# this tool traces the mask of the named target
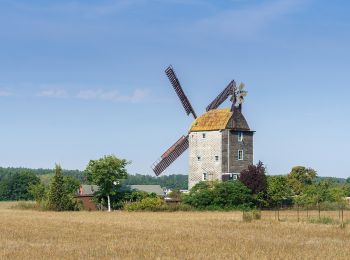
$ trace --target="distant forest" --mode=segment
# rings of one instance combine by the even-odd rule
[[[137,174],[134,175],[130,174],[127,179],[123,181],[124,184],[129,185],[159,185],[162,187],[173,189],[188,189],[188,175],[180,175],[180,174],[156,177],[156,176]],[[43,183],[48,184],[50,179],[53,175],[53,169],[40,169],[18,168],[6,168],[0,167],[0,181],[6,177],[12,174],[21,173],[32,173],[39,177]],[[83,171],[77,170],[63,170],[63,176],[70,176],[78,179],[81,183],[86,184],[88,183],[85,176]]]

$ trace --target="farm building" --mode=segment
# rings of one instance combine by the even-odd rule
[[[80,187],[77,195],[76,198],[81,201],[82,204],[84,209],[87,210],[97,210],[96,204],[93,201],[93,199],[94,193],[98,191],[99,189],[100,188],[96,185],[81,185]]]

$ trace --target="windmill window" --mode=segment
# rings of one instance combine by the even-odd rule
[[[200,161],[201,161],[201,157],[199,156],[197,156],[197,160]]]
[[[219,156],[215,156],[215,161],[218,162],[219,160]]]
[[[206,138],[206,134],[204,132],[202,135],[203,138]]]
[[[207,178],[207,173],[203,173],[202,179],[204,180],[202,181],[207,181],[208,177]]]
[[[238,160],[242,160],[244,159],[243,155],[244,157],[243,150],[238,150]]]
[[[241,142],[243,141],[243,132],[239,132],[238,135],[238,141]]]

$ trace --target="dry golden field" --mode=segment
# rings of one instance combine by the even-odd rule
[[[281,212],[280,217],[285,221],[278,222],[274,220],[274,212],[263,212],[262,219],[247,223],[241,220],[242,216],[240,212],[183,212],[167,213],[89,212],[64,212],[60,213],[10,209],[11,203],[0,203],[0,259],[150,259],[350,259],[350,225],[343,229],[336,225],[312,224],[305,221],[296,223],[296,211]],[[338,212],[327,212],[327,214],[337,218]],[[346,212],[345,218],[350,219],[350,213]],[[316,216],[316,212],[311,213]]]

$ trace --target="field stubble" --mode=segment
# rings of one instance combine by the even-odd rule
[[[286,211],[280,212],[280,218],[285,221],[279,222],[274,220],[276,213],[269,211],[262,212],[262,219],[247,223],[242,221],[242,212],[166,212],[162,213],[142,212],[46,212],[10,209],[10,203],[0,203],[0,259],[48,259],[78,259],[87,258],[112,259],[253,259],[349,259],[350,253],[350,227],[340,228],[336,225],[311,224],[305,221],[297,222],[296,211]],[[338,212],[322,212],[331,216],[337,218]],[[307,215],[303,211],[300,216],[304,221]],[[314,211],[309,214],[316,218],[318,213]],[[346,219],[350,219],[350,213],[345,211]]]

